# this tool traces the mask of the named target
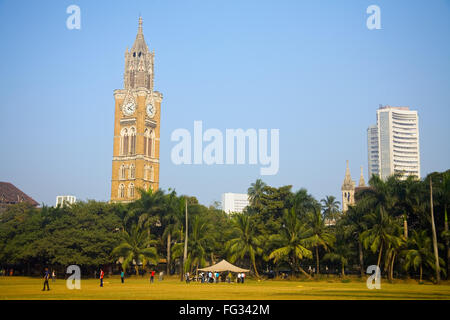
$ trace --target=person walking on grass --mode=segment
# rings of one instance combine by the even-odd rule
[[[42,291],[45,291],[45,287],[47,286],[47,291],[51,290],[49,288],[49,284],[48,282],[50,275],[48,268],[46,266],[44,274],[44,285]]]
[[[52,276],[51,274],[52,278],[52,282],[55,282],[56,276],[55,270],[52,270]]]
[[[103,287],[103,282],[104,272],[102,268],[100,270],[100,287]]]
[[[243,284],[246,276],[245,273],[242,273],[241,279],[242,281]]]
[[[151,271],[150,282],[153,283],[154,283],[154,279],[155,271],[153,270]]]
[[[120,275],[121,277],[121,283],[124,283],[124,271],[122,270]]]

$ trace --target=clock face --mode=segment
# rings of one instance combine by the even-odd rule
[[[146,111],[148,116],[151,118],[155,115],[155,110],[154,106],[150,103],[148,105],[147,103]]]
[[[124,104],[122,108],[124,114],[127,115],[132,115],[135,111],[136,107],[134,103],[135,102],[129,102],[125,104]]]

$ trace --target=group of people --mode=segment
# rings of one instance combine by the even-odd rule
[[[100,270],[100,287],[103,287],[103,284],[104,272],[101,268]],[[153,270],[150,273],[150,283],[153,283],[156,272],[157,271]],[[120,274],[121,279],[121,283],[124,283],[125,274],[126,273],[122,270]],[[159,281],[161,281],[163,280],[164,272],[161,271],[159,274]]]
[[[210,271],[211,272],[200,272],[196,281],[200,281],[202,283],[219,283],[220,281],[220,274],[221,273],[217,272],[214,273]],[[237,284],[238,283],[244,283],[245,277],[246,277],[245,273],[238,273],[236,277]],[[226,277],[226,282],[230,283],[232,280],[232,274],[233,273],[229,272]],[[186,283],[188,283],[192,280],[188,271],[185,275]]]
[[[0,273],[3,276],[8,276],[6,275],[13,276],[14,272],[14,269],[11,268],[9,271],[6,269],[2,269]]]
[[[220,283],[220,273],[218,272],[213,273],[208,271],[207,273],[201,272],[196,280],[202,283]],[[46,287],[49,292],[49,280],[51,276],[53,282],[55,282],[56,276],[55,269],[50,273],[49,269],[45,267],[44,276],[44,286],[42,290],[44,292]],[[245,273],[238,273],[236,277],[237,283],[244,283],[245,277],[246,277]],[[100,287],[103,287],[104,272],[102,268],[100,268],[99,276],[100,282]],[[153,283],[156,272],[153,269],[150,273],[150,283]],[[186,283],[188,283],[192,280],[188,271],[185,275]],[[231,281],[232,275],[230,271],[225,279],[229,284]],[[120,274],[121,279],[121,283],[124,283],[125,274],[123,269]],[[162,281],[164,273],[161,271],[159,274],[159,281]],[[95,271],[95,277],[97,277],[97,271]]]

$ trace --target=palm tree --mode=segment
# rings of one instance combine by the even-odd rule
[[[436,192],[439,197],[439,201],[441,205],[444,209],[444,230],[442,233],[442,238],[444,239],[446,247],[446,253],[447,275],[449,274],[450,256],[450,235],[448,223],[448,212],[447,210],[450,204],[450,170],[446,170],[448,171],[442,173],[441,178],[440,185],[437,189]]]
[[[400,228],[396,228],[398,234],[394,234],[391,240],[388,244],[386,249],[385,260],[385,266],[387,266],[387,270],[388,280],[391,282],[394,278],[394,265],[396,258],[404,246],[406,242],[406,238],[402,234],[401,236]]]
[[[226,249],[230,254],[230,262],[233,263],[239,259],[244,259],[247,255],[250,260],[254,270],[256,276],[259,277],[256,265],[256,255],[262,254],[261,243],[261,239],[257,236],[250,216],[246,214],[241,213],[237,213],[232,216],[234,227],[238,234],[238,236],[228,241],[226,245]]]
[[[407,244],[409,249],[403,251],[403,255],[405,256],[405,263],[404,267],[406,271],[410,270],[412,266],[416,271],[419,267],[419,282],[422,283],[423,266],[427,266],[434,270],[435,268],[435,261],[432,246],[432,240],[427,234],[427,230],[418,231],[413,230],[412,235],[408,240]],[[444,265],[444,262],[442,258],[440,258],[440,264]]]
[[[180,225],[177,225],[173,233],[175,241],[176,240],[175,244],[171,247],[171,255],[174,260],[180,259],[180,276],[182,282],[183,280],[183,276],[184,268],[183,264],[184,244],[185,235],[184,234],[184,225],[182,224],[178,224]]]
[[[369,213],[366,217],[369,227],[369,229],[361,233],[360,239],[366,249],[370,247],[371,251],[374,253],[378,252],[377,266],[380,267],[381,259],[384,250],[387,250],[391,244],[396,244],[400,245],[401,238],[397,236],[399,228],[398,223],[398,219],[393,218],[388,215],[383,206],[379,206],[374,212]]]
[[[131,203],[129,209],[129,215],[134,223],[138,222],[137,223],[140,228],[145,228],[147,231],[148,240],[150,240],[150,230],[151,226],[161,226],[161,221],[162,215],[164,208],[164,191],[160,189],[154,192],[150,189],[146,191],[142,189],[139,189],[140,197],[139,199]]]
[[[341,273],[342,277],[345,277],[345,266],[348,265],[349,258],[353,255],[353,250],[352,245],[347,242],[344,237],[340,236],[336,242],[336,244],[332,251],[333,252],[329,252],[324,255],[323,259],[326,260],[334,262],[340,262],[341,266]],[[339,233],[339,234],[343,235],[343,232]]]
[[[189,270],[192,271],[192,267],[195,266],[195,269],[198,273],[198,267],[205,265],[206,247],[209,242],[214,241],[209,235],[209,231],[210,227],[207,221],[203,219],[197,215],[192,218],[192,230],[189,239],[189,245],[188,243],[189,252],[187,258],[186,266],[189,266]]]
[[[322,199],[321,200],[324,218],[330,220],[335,220],[338,216],[339,212],[339,208],[340,202],[335,200],[337,199],[333,196],[326,196],[326,198]]]
[[[250,205],[256,208],[260,208],[261,206],[261,199],[263,192],[263,190],[266,185],[261,179],[257,179],[248,189],[248,193]]]
[[[273,260],[276,263],[283,260],[287,260],[290,265],[292,270],[299,270],[309,278],[311,278],[309,274],[305,272],[303,268],[299,265],[299,261],[305,258],[312,258],[312,252],[307,247],[308,243],[306,239],[309,234],[308,226],[299,219],[294,208],[288,211],[286,210],[283,216],[283,226],[281,229],[279,234],[272,235],[270,239],[278,248],[271,252],[268,258]]]
[[[136,274],[138,276],[138,264],[142,262],[142,267],[145,268],[146,264],[150,262],[156,265],[158,256],[156,248],[151,246],[156,242],[148,239],[145,231],[141,230],[138,225],[133,225],[130,233],[124,230],[121,235],[123,241],[115,248],[114,248],[111,254],[114,256],[123,258],[122,265],[123,270],[127,269],[128,265],[134,261]]]
[[[422,184],[419,179],[414,176],[408,176],[406,180],[399,180],[391,181],[393,185],[393,192],[396,194],[398,202],[396,206],[399,210],[399,215],[402,215],[403,221],[404,236],[406,240],[408,237],[408,219],[412,214],[416,214],[420,211],[425,210],[425,203],[421,201],[420,194]]]
[[[165,226],[163,237],[167,240],[166,253],[166,259],[167,263],[166,267],[166,271],[168,275],[170,274],[171,258],[171,254],[172,236],[179,226],[180,223],[182,223],[183,217],[184,202],[182,198],[177,197],[174,189],[170,194],[165,195],[163,208],[164,212],[162,220]]]
[[[324,218],[319,208],[315,207],[312,211],[308,213],[307,218],[307,222],[310,229],[311,234],[307,240],[309,244],[315,248],[316,264],[316,273],[319,274],[319,247],[323,247],[328,252],[330,247],[332,247],[335,241],[335,236],[325,224]]]
[[[338,225],[338,226],[342,225],[343,234],[347,238],[351,238],[358,243],[358,253],[360,269],[360,276],[364,278],[365,272],[364,267],[364,263],[363,246],[361,241],[360,236],[363,232],[367,230],[367,225],[365,217],[365,212],[360,202],[354,206],[350,205],[349,204],[348,209]]]
[[[298,217],[305,217],[307,214],[309,212],[319,205],[317,201],[312,195],[308,194],[307,190],[304,188],[302,188],[293,194],[293,207],[298,215],[300,216]]]

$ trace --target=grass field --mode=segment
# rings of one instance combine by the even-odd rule
[[[380,290],[368,290],[365,281],[355,278],[348,283],[344,283],[338,279],[315,281],[303,281],[269,280],[262,281],[248,280],[245,284],[229,283],[210,284],[192,283],[188,284],[179,281],[179,278],[170,278],[160,282],[156,278],[154,283],[150,284],[148,278],[135,277],[125,278],[125,283],[121,284],[119,277],[105,278],[104,287],[99,287],[99,279],[81,280],[81,290],[71,290],[67,289],[65,280],[58,280],[54,283],[50,282],[50,291],[41,291],[43,284],[42,280],[38,278],[22,277],[0,277],[0,299],[4,300],[23,299],[49,299],[68,300],[85,299],[89,300],[102,299],[118,299],[122,300],[133,299],[155,299],[162,300],[169,299],[234,300],[243,299],[268,300],[331,299],[365,299],[421,299],[450,300],[450,282],[445,282],[440,285],[434,285],[430,283],[420,284],[413,280],[407,281],[399,280],[392,284],[382,281]]]

